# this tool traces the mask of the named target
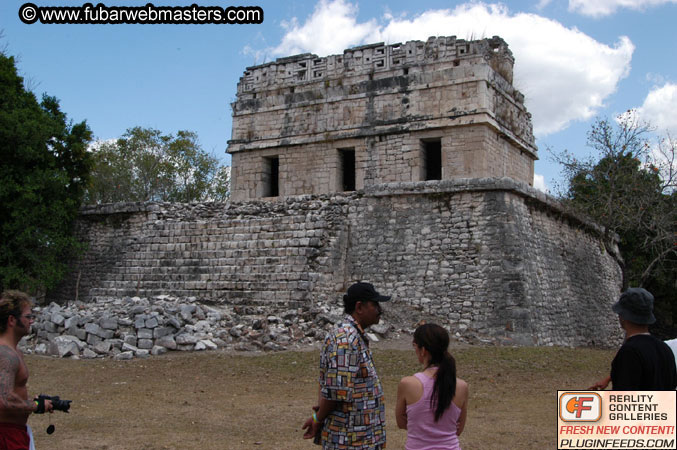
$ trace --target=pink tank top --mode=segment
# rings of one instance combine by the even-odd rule
[[[406,406],[407,420],[407,431],[406,450],[428,450],[437,449],[460,450],[460,445],[457,435],[457,422],[462,410],[452,401],[449,408],[443,413],[438,422],[434,422],[434,411],[430,406],[430,398],[435,380],[417,372],[414,376],[423,383],[423,395],[417,402]]]

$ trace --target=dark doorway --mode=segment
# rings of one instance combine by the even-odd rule
[[[265,163],[266,165],[264,174],[264,178],[265,188],[264,197],[275,197],[279,196],[279,156],[274,156],[265,158]]]
[[[341,182],[341,191],[354,191],[356,187],[355,160],[355,153],[354,149],[339,149],[340,176]]]
[[[422,140],[422,171],[423,179],[427,181],[430,180],[442,180],[442,164],[441,143],[441,139]]]

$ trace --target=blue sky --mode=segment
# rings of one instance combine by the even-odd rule
[[[507,41],[515,57],[515,84],[526,96],[527,107],[532,114],[540,159],[535,167],[537,185],[552,188],[559,178],[559,166],[552,162],[547,149],[567,149],[580,156],[590,154],[584,143],[594,117],[610,118],[630,108],[637,108],[641,118],[652,123],[659,132],[670,131],[677,137],[677,34],[673,31],[677,16],[677,0],[542,0],[495,3],[488,2],[323,0],[259,1],[246,4],[261,7],[265,14],[263,24],[241,25],[72,25],[24,24],[17,13],[24,1],[4,0],[0,3],[0,48],[18,58],[18,67],[29,88],[39,95],[45,92],[58,98],[63,111],[75,122],[86,119],[96,138],[103,140],[117,138],[132,126],[153,127],[170,134],[185,129],[197,132],[203,148],[229,165],[230,159],[225,152],[231,132],[230,102],[234,102],[237,83],[246,67],[306,51],[322,56],[341,53],[347,47],[378,42],[393,43],[427,39],[431,35],[455,35],[460,38],[501,36]],[[177,1],[151,0],[157,6],[238,6],[242,4],[211,0]],[[37,6],[81,6],[87,1],[31,0]],[[144,6],[148,1],[102,1],[107,6]]]

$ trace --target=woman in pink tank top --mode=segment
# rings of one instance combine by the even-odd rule
[[[417,328],[414,334],[413,345],[419,361],[423,366],[423,371],[402,379],[398,386],[396,409],[396,418],[398,427],[407,430],[406,450],[461,450],[458,437],[462,433],[466,419],[468,396],[468,386],[466,382],[456,377],[455,359],[448,353],[449,335],[445,329],[436,324],[425,324]]]

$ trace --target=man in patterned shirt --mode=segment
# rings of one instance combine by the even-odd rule
[[[382,311],[379,303],[390,300],[391,296],[382,296],[374,288],[372,284],[360,282],[352,285],[343,297],[345,317],[326,337],[320,359],[320,380],[319,405],[313,408],[316,412],[303,424],[303,429],[307,429],[304,435],[305,439],[316,438],[316,443],[321,443],[324,449],[385,449],[386,444],[385,423],[385,408],[383,402],[383,389],[375,369],[367,338],[364,333],[364,329],[379,322]]]

